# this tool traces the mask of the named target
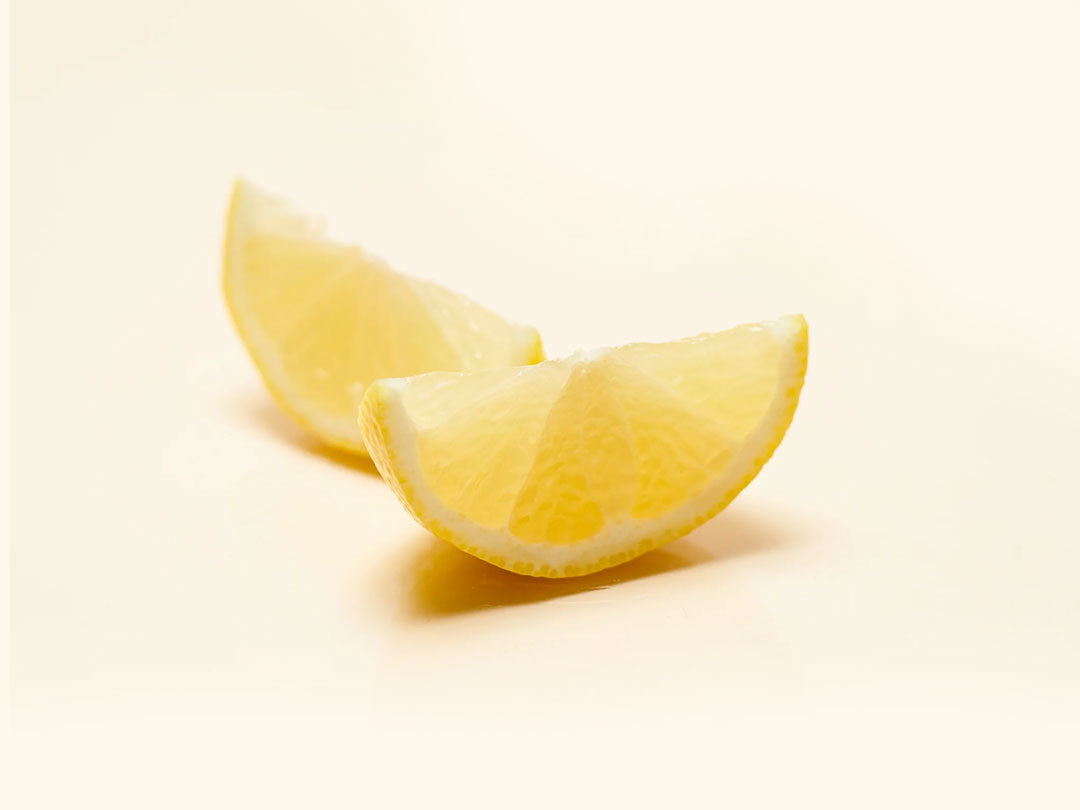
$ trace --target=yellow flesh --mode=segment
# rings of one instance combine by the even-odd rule
[[[355,416],[365,388],[376,378],[405,376],[433,370],[479,370],[534,363],[544,359],[538,333],[529,327],[516,326],[460,295],[435,284],[398,274],[357,247],[325,241],[318,224],[291,213],[284,204],[241,181],[235,185],[228,223],[225,256],[225,293],[235,324],[268,386],[285,410],[327,442],[357,452],[366,452]]]
[[[635,344],[543,363],[533,367],[476,374],[432,374],[375,384],[364,401],[361,420],[372,456],[410,511],[438,535],[503,567],[551,577],[585,572],[628,558],[693,527],[727,503],[755,475],[784,434],[798,400],[807,361],[807,329],[801,315],[768,324],[754,325],[664,344]]]

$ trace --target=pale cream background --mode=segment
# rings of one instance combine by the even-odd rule
[[[1075,807],[1080,693],[1080,544],[1076,518],[1080,181],[1080,13],[1075,2],[719,3],[16,0],[13,11],[13,185],[14,455],[13,667],[18,807],[303,807],[480,806]],[[273,409],[227,320],[217,281],[228,183],[238,172],[304,203],[405,271],[437,279],[543,331],[550,354],[634,339],[665,339],[801,310],[811,322],[811,364],[802,406],[778,456],[725,514],[669,548],[586,581],[520,581],[440,545],[411,522],[369,466],[319,450]]]

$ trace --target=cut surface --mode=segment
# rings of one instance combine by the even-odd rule
[[[376,378],[408,376],[434,370],[471,371],[537,363],[544,358],[537,330],[513,324],[463,296],[438,285],[399,274],[358,247],[336,243],[323,238],[321,224],[293,213],[287,205],[243,181],[236,181],[229,210],[224,259],[224,290],[229,309],[242,339],[273,396],[294,419],[330,444],[358,453],[367,453],[355,416],[365,388]]]
[[[430,531],[473,555],[518,573],[551,577],[580,575],[623,562],[684,534],[721,510],[753,479],[783,438],[795,411],[805,375],[808,347],[807,325],[801,315],[662,344],[636,344],[589,352],[528,367],[475,373],[433,373],[402,379],[379,380],[369,388],[361,407],[360,423],[372,458],[407,510]]]

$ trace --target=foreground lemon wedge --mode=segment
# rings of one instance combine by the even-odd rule
[[[332,242],[323,237],[321,223],[293,212],[288,205],[243,181],[235,182],[227,222],[224,262],[224,288],[229,310],[242,339],[270,391],[286,412],[329,444],[358,453],[367,453],[355,416],[365,388],[376,378],[412,375],[435,370],[480,370],[535,363],[544,358],[537,330],[514,324],[445,287],[398,273],[359,247]]]
[[[587,352],[522,368],[463,374],[436,373],[374,382],[364,397],[359,418],[371,457],[406,509],[427,529],[465,551],[505,569],[542,578],[580,575],[621,563],[683,535],[720,511],[755,477],[783,438],[795,411],[805,375],[808,347],[807,324],[801,315],[661,344],[636,344]]]

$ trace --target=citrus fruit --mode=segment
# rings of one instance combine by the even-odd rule
[[[783,438],[797,406],[806,370],[808,339],[805,318],[797,315],[666,343],[642,343],[585,352],[531,366],[472,373],[433,373],[374,382],[364,396],[359,419],[371,457],[406,509],[427,529],[468,553],[516,573],[545,577],[577,576],[621,563],[685,534],[724,508],[757,474]]]
[[[324,239],[320,222],[293,212],[288,205],[240,179],[235,183],[228,215],[224,255],[224,289],[229,311],[242,339],[272,395],[292,418],[330,444],[357,453],[366,453],[356,416],[364,390],[375,378],[407,376],[434,370],[481,370],[533,363],[544,359],[540,338],[535,328],[513,324],[463,296],[431,282],[400,274],[359,247]]]

